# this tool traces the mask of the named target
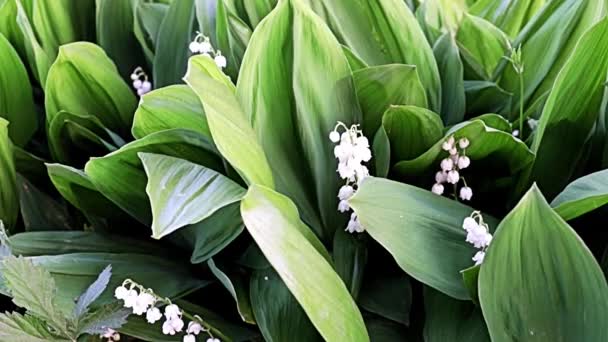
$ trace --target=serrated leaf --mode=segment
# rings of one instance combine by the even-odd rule
[[[54,336],[49,331],[44,322],[35,317],[27,315],[22,315],[18,313],[7,313],[5,314],[0,314],[0,341],[7,342],[67,342],[70,340]]]
[[[132,313],[132,310],[125,308],[119,303],[113,303],[111,304],[106,304],[89,315],[80,323],[79,332],[81,334],[87,333],[85,334],[97,335],[105,333],[108,329],[112,329],[116,330],[122,327],[127,321],[128,316]]]
[[[99,275],[98,277],[87,289],[79,298],[76,304],[74,311],[74,315],[78,318],[82,316],[87,310],[90,304],[96,300],[106,289],[108,285],[110,279],[112,275],[112,268],[109,264]]]
[[[9,290],[15,305],[24,308],[33,314],[43,319],[52,327],[58,331],[63,332],[67,332],[67,322],[61,308],[57,306],[55,301],[58,290],[50,273],[42,267],[36,266],[28,259],[23,258],[10,257],[3,261],[2,275],[4,280],[4,284]]]

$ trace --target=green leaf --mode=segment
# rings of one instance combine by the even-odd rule
[[[4,284],[9,291],[14,303],[47,322],[50,326],[58,332],[63,334],[68,333],[67,321],[64,315],[64,308],[57,305],[56,297],[59,289],[51,275],[45,268],[35,265],[28,259],[21,257],[10,257],[2,260],[2,276]]]
[[[124,146],[119,150],[100,158],[93,158],[85,165],[85,171],[95,186],[102,194],[142,223],[149,225],[152,221],[152,214],[146,192],[146,175],[137,153],[144,152],[155,153],[178,157],[200,164],[215,170],[223,170],[223,164],[208,141],[196,132],[179,129],[174,129],[151,134],[142,139],[135,141]]]
[[[180,1],[172,1],[166,14],[159,28],[154,59],[154,63],[153,78],[155,87],[158,88],[173,84],[180,83],[186,71],[187,63],[190,53],[188,46],[194,36],[195,26],[195,13],[194,0],[182,0]]]
[[[608,339],[608,331],[602,322],[608,313],[608,285],[597,261],[574,230],[550,208],[537,187],[533,186],[514,209],[506,216],[497,229],[479,273],[479,290],[480,302],[492,341],[525,340],[535,338],[550,341],[571,340],[602,341]]]
[[[434,54],[438,67],[441,78],[442,90],[442,105],[440,113],[444,123],[447,125],[455,124],[461,122],[465,114],[465,106],[466,102],[464,84],[464,69],[459,50],[455,40],[451,33],[445,33],[438,39],[433,47]]]
[[[9,244],[15,255],[31,256],[54,255],[87,252],[127,253],[158,255],[167,255],[165,249],[161,246],[144,241],[117,235],[82,231],[45,231],[43,232],[28,232],[12,235],[9,240]]]
[[[245,275],[237,271],[228,274],[221,270],[211,258],[206,262],[211,271],[220,282],[229,292],[237,304],[237,308],[240,316],[243,321],[251,324],[255,324],[255,320],[250,301],[248,289],[248,285],[245,281],[249,279]]]
[[[62,229],[69,230],[75,228],[74,218],[69,215],[67,206],[61,199],[57,200],[39,189],[20,174],[17,178],[20,204],[20,211],[26,231],[34,231],[56,229]]]
[[[472,79],[480,78],[484,80],[490,80],[494,71],[503,57],[507,53],[509,40],[507,36],[499,29],[484,19],[467,14],[466,13],[457,32],[456,38],[460,51],[463,60],[473,73],[474,77]]]
[[[102,293],[106,290],[112,275],[112,268],[109,264],[99,275],[98,277],[86,290],[78,299],[74,311],[74,316],[78,318],[82,317],[82,315],[86,313],[90,305],[101,296]]]
[[[391,159],[391,148],[389,139],[387,134],[382,125],[378,130],[374,137],[372,148],[373,153],[372,153],[375,171],[375,175],[378,177],[387,178],[391,165]]]
[[[365,267],[367,262],[368,254],[368,250],[365,241],[356,237],[342,229],[337,229],[333,241],[333,247],[332,254],[336,272],[344,282],[353,298],[357,299],[362,285]]]
[[[269,268],[264,270],[256,270],[252,275],[250,281],[250,294],[252,307],[257,324],[265,340],[271,342],[288,341],[300,342],[317,341],[322,339],[301,307],[285,285],[278,274],[273,270]]]
[[[9,230],[14,229],[17,222],[19,211],[19,202],[15,167],[12,143],[9,137],[8,127],[9,123],[4,119],[0,117],[0,218],[6,225]]]
[[[319,251],[324,249],[300,219],[298,212],[293,203],[286,197],[264,187],[252,185],[241,203],[241,211],[246,227],[264,254],[306,313],[321,335],[328,341],[369,341],[361,314],[345,286],[328,261]],[[270,225],[273,230],[267,230]]]
[[[466,137],[471,143],[466,152],[473,164],[477,160],[491,159],[495,165],[498,163],[503,166],[492,169],[503,170],[503,174],[510,175],[515,174],[523,169],[533,161],[534,155],[523,142],[508,133],[489,127],[481,120],[477,119],[454,126],[447,132],[446,137],[453,135],[457,139]],[[414,176],[429,170],[438,169],[441,160],[447,156],[447,152],[443,151],[441,147],[444,139],[438,141],[428,150],[420,156],[412,160],[399,162],[394,167],[395,171],[404,176]]]
[[[469,295],[461,280],[460,271],[472,264],[471,258],[475,253],[475,249],[466,242],[466,233],[462,226],[463,220],[473,212],[473,208],[409,185],[378,178],[371,177],[365,179],[354,197],[348,201],[368,233],[386,249],[390,252],[401,268],[414,278],[446,294],[458,299],[469,299]],[[491,227],[497,223],[489,217],[484,217]]]
[[[104,126],[124,137],[127,136],[132,123],[133,113],[136,106],[136,100],[131,89],[119,75],[115,66],[101,48],[91,43],[79,42],[61,46],[58,56],[49,71],[45,89],[45,107],[47,115],[47,127],[60,110],[64,110],[71,113],[92,115],[98,118]]]
[[[342,49],[348,61],[350,67],[353,72],[363,69],[368,67],[368,65],[358,56],[351,50],[347,47],[343,45]]]
[[[479,305],[478,292],[478,279],[479,275],[480,265],[477,265],[470,267],[461,271],[462,277],[463,277],[463,281],[469,292],[471,299],[475,304]]]
[[[155,52],[155,48],[157,44],[158,32],[160,26],[168,10],[169,5],[161,3],[148,3],[143,0],[135,0],[134,9],[134,21],[133,28],[135,36],[141,46],[149,65],[153,63]]]
[[[213,60],[205,56],[197,56],[190,59],[187,73],[184,79],[191,89],[196,93],[203,105],[215,144],[223,157],[240,173],[244,180],[250,184],[254,183],[267,186],[274,187],[272,175],[266,156],[252,128],[235,95],[235,87],[229,79],[218,69]]]
[[[422,337],[415,336],[402,325],[389,320],[383,319],[379,317],[370,317],[366,319],[366,325],[370,335],[371,340],[375,342],[412,341],[422,341]]]
[[[440,111],[441,105],[441,84],[437,67],[432,50],[426,40],[423,32],[414,16],[403,0],[380,0],[376,1],[360,0],[337,0],[333,1],[310,1],[323,3],[313,7],[318,12],[324,11],[330,19],[328,23],[338,38],[357,55],[369,65],[382,65],[392,63],[416,65],[420,79],[426,91],[430,110]]]
[[[0,341],[25,342],[69,342],[70,340],[56,336],[54,336],[49,332],[45,322],[31,315],[24,315],[15,312],[13,313],[8,313],[0,314]]]
[[[608,170],[603,170],[580,178],[571,183],[559,194],[555,198],[550,204],[563,219],[568,221],[599,208],[608,203]]]
[[[115,62],[122,77],[129,80],[129,76],[137,66],[143,66],[144,56],[136,37],[134,33],[134,0],[96,0],[96,18],[97,40],[99,44],[106,52],[111,59]]]
[[[428,107],[425,91],[420,81],[416,67],[411,65],[394,64],[366,68],[355,71],[353,75],[358,98],[363,112],[363,129],[366,135],[372,135],[377,131],[381,124],[384,112],[392,105],[411,105],[421,107]]]
[[[94,26],[90,24],[95,22],[95,0],[80,0],[76,2],[69,0],[57,0],[55,1],[35,1],[33,5],[32,22],[37,36],[40,40],[42,46],[50,58],[54,59],[61,45],[78,41],[91,41],[95,36]]]
[[[397,161],[414,159],[424,153],[443,137],[443,126],[440,116],[435,113],[423,108],[412,106],[391,106],[384,114],[382,121],[383,128],[390,142],[390,157]]]
[[[0,59],[2,62],[0,65],[0,117],[4,118],[10,122],[9,129],[9,136],[14,143],[18,146],[24,146],[30,139],[37,129],[38,124],[38,120],[27,72],[17,53],[6,38],[0,32]]]
[[[608,19],[604,19],[583,35],[568,61],[558,76],[545,106],[536,131],[532,147],[536,157],[531,173],[531,180],[537,181],[539,186],[550,199],[565,187],[583,153],[581,148],[596,121],[608,71]]]
[[[366,274],[358,300],[358,304],[366,310],[401,324],[409,325],[410,321],[410,308],[412,304],[412,291],[409,277],[401,272],[397,274],[370,269]]]
[[[328,171],[334,169],[336,164],[333,148],[327,137],[339,120],[350,125],[360,121],[360,112],[349,65],[340,45],[329,29],[314,12],[299,0],[281,2],[256,29],[245,55],[237,86],[237,97],[254,128],[268,159],[272,161],[272,168],[277,190],[292,197],[302,212],[305,221],[325,240],[333,238],[334,229],[344,221],[335,210],[339,201],[336,196],[340,183],[336,174]],[[299,154],[304,158],[293,158]]]
[[[226,8],[223,1],[218,1],[217,6],[216,26],[217,48],[220,49],[227,58],[227,62],[226,73],[235,79],[237,78],[243,57],[252,34],[251,28],[236,15]],[[256,1],[248,1],[251,2],[258,2]]]
[[[208,138],[209,142],[213,141],[205,113],[198,97],[190,88],[184,85],[173,85],[154,90],[141,97],[138,108],[135,113],[132,131],[133,137],[140,139],[152,133],[165,130],[180,128],[193,130]]]
[[[460,301],[446,296],[430,288],[424,287],[424,305],[426,321],[424,327],[424,341],[429,342],[458,341],[480,342],[485,341],[490,341],[486,325],[479,309],[470,302],[466,301]]]
[[[152,226],[153,238],[159,239],[186,225],[197,223],[207,218],[220,209],[228,205],[239,201],[245,193],[244,189],[228,178],[208,168],[177,158],[147,153],[137,153],[142,162],[148,178],[146,189],[152,207],[153,221]]]
[[[79,330],[81,334],[85,333],[91,335],[100,335],[106,333],[110,329],[116,330],[122,327],[127,321],[127,317],[132,313],[132,309],[125,308],[120,303],[117,302],[105,305],[86,316],[83,320],[79,322]]]
[[[471,7],[469,13],[483,18],[491,22],[511,37],[515,37],[524,26],[545,3],[547,0],[518,0],[510,1],[507,5],[491,0],[479,0]]]
[[[482,81],[464,81],[466,100],[466,112],[470,115],[490,113],[500,113],[498,114],[508,113],[513,102],[512,97],[514,95],[501,88],[494,82]]]

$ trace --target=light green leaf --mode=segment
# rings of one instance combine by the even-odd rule
[[[49,332],[45,322],[31,315],[24,315],[14,312],[12,313],[8,313],[0,314],[0,341],[23,342],[69,342],[69,340],[58,336],[54,336]]]
[[[58,306],[56,299],[57,294],[59,290],[49,272],[42,267],[34,265],[30,260],[22,257],[10,257],[2,260],[2,280],[9,291],[13,301],[18,306],[24,308],[33,314],[47,322],[50,326],[58,332],[64,334],[68,333],[68,328],[66,319],[64,313],[70,312],[64,307]]]
[[[494,71],[507,51],[509,41],[507,36],[499,29],[487,21],[481,18],[466,14],[456,35],[456,39],[459,47],[462,58],[466,65],[475,74],[469,75],[470,79],[476,79],[478,77],[484,80],[490,80]]]
[[[241,211],[246,227],[262,251],[301,306],[321,335],[328,341],[369,341],[361,314],[345,286],[328,261],[319,250],[323,250],[322,246],[299,218],[299,214],[293,203],[286,197],[264,187],[252,185],[241,203]],[[274,227],[269,231],[268,226]]]
[[[375,133],[381,125],[383,114],[391,105],[411,105],[425,108],[428,106],[425,92],[417,72],[416,66],[396,64],[378,66],[366,68],[355,71],[353,75],[358,98],[363,112],[363,129],[366,135],[369,136]]]
[[[189,62],[188,71],[184,80],[197,95],[202,102],[213,137],[215,143],[222,156],[227,159],[234,168],[240,173],[244,180],[250,184],[254,183],[267,186],[274,187],[274,183],[269,165],[264,151],[257,140],[255,133],[241,107],[235,95],[235,87],[232,83],[217,67],[213,60],[205,56],[197,56],[191,58]]]
[[[462,226],[463,219],[472,213],[474,209],[455,201],[434,194],[428,191],[405,184],[378,178],[371,177],[365,179],[354,197],[348,201],[357,214],[366,231],[393,256],[401,268],[414,278],[446,294],[458,299],[469,299],[469,294],[463,283],[459,271],[472,264],[471,258],[475,253],[475,249],[465,241],[466,233]],[[491,227],[496,225],[495,220],[489,217],[484,217]]]
[[[390,154],[391,158],[398,161],[405,160],[411,160],[421,155],[430,148],[443,137],[443,124],[439,115],[423,108],[412,106],[391,106],[385,113],[382,119],[383,128],[390,142],[390,146],[391,150]]]
[[[158,32],[160,26],[167,12],[169,7],[167,4],[159,3],[148,3],[143,0],[136,0],[134,7],[134,22],[133,27],[134,33],[142,49],[149,64],[153,63],[155,52],[155,48],[157,44]]]
[[[0,117],[4,118],[10,122],[9,129],[9,136],[16,146],[24,146],[30,139],[37,129],[38,125],[38,120],[27,72],[17,53],[6,38],[0,32],[0,59],[2,62],[0,65]]]
[[[195,34],[195,13],[194,0],[182,0],[178,1],[172,1],[166,14],[159,28],[154,59],[153,81],[156,88],[163,87],[172,84],[180,83],[185,73],[190,53],[188,47]]]
[[[218,1],[217,6],[216,26],[217,48],[220,49],[227,58],[227,62],[226,73],[236,80],[244,54],[252,34],[251,30],[247,24],[240,19],[237,15],[233,13],[224,5],[224,1]],[[247,1],[253,3],[258,1]]]
[[[485,341],[490,342],[487,328],[480,310],[472,303],[468,301],[460,301],[446,296],[428,287],[424,287],[424,304],[426,321],[424,327],[424,342],[431,342],[457,341],[468,342],[481,342]]]
[[[9,230],[15,228],[19,212],[19,202],[15,167],[12,143],[9,137],[8,127],[9,123],[4,119],[0,117],[0,218],[6,225]]]
[[[212,146],[196,132],[179,129],[173,129],[154,133],[126,145],[114,152],[103,157],[91,159],[85,166],[85,171],[97,189],[105,196],[136,219],[147,225],[152,222],[152,214],[149,201],[146,195],[146,176],[140,160],[137,154],[141,152],[157,153],[177,157],[191,161],[218,171],[223,170],[223,165]]]
[[[212,142],[211,132],[210,132],[204,110],[198,97],[190,88],[184,85],[173,85],[154,90],[141,97],[138,107],[135,113],[132,131],[133,137],[140,139],[152,133],[165,130],[179,128],[193,130],[198,132]]]
[[[223,271],[216,265],[213,259],[208,259],[207,264],[214,275],[227,290],[236,302],[238,311],[243,321],[251,324],[255,324],[255,320],[250,301],[249,294],[249,288],[245,281],[250,280],[240,272],[236,271],[227,273]]]
[[[228,205],[239,201],[246,192],[243,188],[228,178],[208,168],[178,158],[148,153],[138,153],[148,178],[146,189],[151,204],[153,217],[152,227],[152,237],[159,239],[184,226],[197,223],[211,216],[218,210]]]
[[[482,81],[464,81],[466,100],[466,113],[470,115],[479,115],[487,113],[495,113],[504,114],[509,112],[511,107],[513,94],[510,93],[501,88],[494,82]]]
[[[136,107],[136,100],[131,88],[122,79],[118,73],[116,67],[100,47],[90,43],[79,42],[61,46],[58,56],[49,71],[45,91],[45,107],[47,115],[47,127],[60,110],[64,110],[71,113],[92,115],[98,118],[104,126],[124,137],[127,137],[132,123],[133,113]]]
[[[463,65],[458,47],[451,33],[444,34],[438,39],[433,47],[434,56],[437,62],[441,77],[442,89],[442,106],[440,111],[444,124],[449,125],[461,122],[465,114],[465,106],[466,102],[464,84]]]
[[[491,22],[511,37],[515,37],[519,33],[521,29],[537,12],[548,0],[516,0],[510,1],[506,4],[491,0],[479,0],[471,7],[469,13],[483,18]]]
[[[595,123],[598,115],[608,70],[608,19],[604,19],[583,35],[568,61],[558,76],[546,104],[533,140],[532,149],[537,155],[529,179],[522,182],[537,181],[539,186],[550,199],[563,189],[572,175],[582,154],[582,146]]]
[[[111,59],[115,62],[122,77],[130,80],[129,76],[137,66],[144,66],[144,55],[140,46],[134,33],[134,0],[96,0],[96,18],[97,40],[99,44],[106,52]]]
[[[533,186],[514,209],[506,216],[497,229],[479,273],[479,299],[492,341],[507,341],[537,339],[549,341],[567,341],[571,340],[602,341],[608,339],[608,330],[603,323],[608,311],[608,286],[604,275],[593,255],[573,229],[551,209],[537,187]]]
[[[328,135],[339,120],[349,125],[360,121],[360,111],[349,65],[340,45],[329,29],[314,12],[299,0],[281,2],[256,29],[245,55],[237,87],[237,97],[253,126],[271,164],[277,189],[292,198],[301,210],[305,221],[325,240],[332,239],[334,231],[343,221],[335,209],[338,203],[336,195],[340,185],[336,174],[327,170],[335,170],[336,162]],[[299,154],[304,158],[293,158]]]
[[[608,203],[608,170],[603,170],[580,178],[569,184],[550,204],[560,216],[565,220],[571,220],[584,214],[599,208]]]

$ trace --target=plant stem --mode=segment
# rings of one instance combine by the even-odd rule
[[[522,73],[520,69],[519,75],[520,87],[520,104],[519,127],[520,137],[522,141],[524,141],[523,130],[523,121],[524,113],[523,109],[524,103],[524,88],[523,71]]]

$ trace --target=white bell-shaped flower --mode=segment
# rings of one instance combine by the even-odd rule
[[[451,184],[456,184],[459,182],[460,178],[459,172],[455,170],[451,170],[453,171],[449,171],[447,177],[447,182]]]
[[[442,184],[438,183],[437,183],[432,186],[432,192],[438,195],[442,195],[444,191],[444,186]]]
[[[467,200],[467,201],[471,200],[473,193],[471,188],[469,187],[462,187],[459,194],[461,199],[463,200]]]
[[[162,314],[160,310],[158,308],[154,307],[148,310],[146,314],[146,319],[148,323],[153,324],[160,320],[162,318]]]

